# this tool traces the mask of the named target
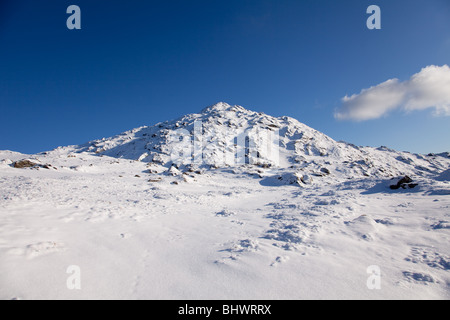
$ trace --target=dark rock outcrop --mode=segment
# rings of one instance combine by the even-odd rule
[[[390,185],[390,189],[395,190],[402,188],[403,189],[410,189],[414,188],[418,185],[417,183],[413,183],[413,181],[409,176],[405,176],[401,178],[400,178],[396,184],[392,185]]]

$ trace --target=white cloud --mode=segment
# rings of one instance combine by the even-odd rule
[[[418,73],[412,76],[410,80],[401,82],[397,79],[392,79],[368,89],[364,89],[358,94],[342,97],[342,105],[335,113],[335,118],[341,120],[352,120],[361,121],[379,118],[393,110],[398,109],[407,112],[418,110],[432,109],[435,115],[450,115],[450,68],[447,64],[443,66],[429,66],[423,69]]]

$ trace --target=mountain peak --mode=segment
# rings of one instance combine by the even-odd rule
[[[141,161],[169,168],[174,164],[178,166],[200,166],[221,168],[228,167],[239,167],[243,165],[254,165],[254,167],[268,167],[301,172],[307,176],[324,176],[333,171],[344,177],[388,176],[392,177],[407,174],[425,175],[448,162],[441,162],[441,157],[433,158],[398,152],[393,150],[358,147],[344,142],[338,142],[324,134],[292,118],[286,117],[275,117],[223,102],[219,102],[202,110],[200,114],[189,114],[172,121],[168,121],[148,127],[137,128],[109,138],[92,141],[83,145],[57,149],[57,152],[79,153],[84,152],[105,156]]]
[[[235,111],[233,112],[240,111],[246,111],[246,109],[240,106],[236,105],[233,106],[225,102],[219,102],[215,104],[207,107],[202,110],[201,113],[204,114],[220,112],[229,111]]]

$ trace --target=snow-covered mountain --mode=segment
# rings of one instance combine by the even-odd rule
[[[206,108],[197,114],[190,114],[175,120],[134,129],[110,138],[92,141],[84,145],[58,148],[55,152],[64,154],[85,152],[117,158],[135,160],[162,165],[168,168],[175,162],[178,166],[214,168],[233,167],[246,164],[262,167],[280,168],[315,176],[323,176],[332,173],[341,177],[350,178],[369,176],[380,177],[393,177],[403,175],[425,176],[436,175],[448,168],[450,153],[423,155],[401,152],[382,147],[378,148],[360,147],[344,142],[338,142],[324,134],[290,117],[276,117],[248,110],[240,106],[232,106],[222,102]]]
[[[197,113],[77,146],[67,146],[33,155],[26,155],[10,151],[0,151],[0,299],[354,299],[448,299],[450,295],[450,153],[423,155],[397,151],[386,148],[358,147],[345,142],[339,142],[289,117],[278,118],[219,102]]]

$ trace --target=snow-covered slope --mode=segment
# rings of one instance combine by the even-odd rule
[[[358,147],[337,141],[289,117],[276,118],[220,102],[196,114],[187,115],[176,120],[132,130],[116,136],[90,142],[80,146],[68,146],[34,155],[26,155],[0,150],[0,299],[300,299],[321,298],[344,299],[450,299],[450,154],[421,155],[381,148]],[[81,289],[72,289],[68,282],[73,280],[72,266],[79,267]]]

